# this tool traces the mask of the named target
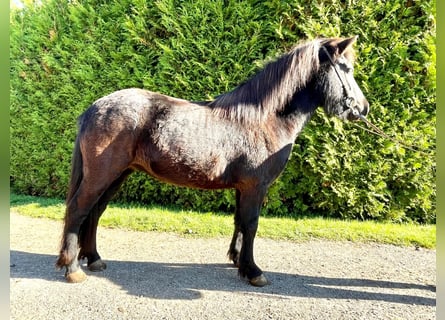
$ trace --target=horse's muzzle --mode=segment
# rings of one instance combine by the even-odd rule
[[[363,117],[367,116],[369,112],[369,104],[367,100],[365,99],[362,103],[362,104],[357,103],[353,100],[352,103],[347,103],[346,106],[345,111],[343,111],[341,118],[346,119],[349,121],[355,121],[359,120]]]

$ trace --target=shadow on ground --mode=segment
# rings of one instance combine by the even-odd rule
[[[103,272],[97,273],[86,271],[89,276],[88,283],[93,277],[105,278],[119,286],[131,295],[149,297],[157,299],[197,299],[201,297],[202,290],[246,293],[279,298],[294,297],[303,297],[333,299],[370,300],[413,305],[436,306],[435,299],[412,294],[411,290],[418,290],[427,292],[436,291],[435,286],[412,283],[359,279],[318,277],[264,271],[271,284],[262,288],[253,287],[238,278],[236,269],[228,264],[202,264],[107,261],[108,269]],[[11,250],[10,255],[10,278],[19,278],[41,279],[49,281],[65,282],[62,271],[57,271],[54,266],[56,259],[55,255],[38,254]]]

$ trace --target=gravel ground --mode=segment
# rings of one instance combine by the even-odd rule
[[[123,230],[98,228],[98,249],[109,268],[102,273],[87,272],[88,280],[79,284],[66,284],[62,272],[54,269],[62,226],[61,222],[32,218],[10,213],[10,319],[201,319],[330,319],[416,319],[436,319],[436,251],[375,244],[360,244],[345,242],[314,241],[298,243],[257,238],[255,249],[256,262],[263,269],[271,284],[262,288],[253,287],[238,277],[237,272],[229,263],[226,255],[230,238],[203,239],[153,232],[143,233]]]

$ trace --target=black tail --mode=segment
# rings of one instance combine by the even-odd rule
[[[73,198],[79,188],[80,185],[83,178],[83,163],[82,156],[80,148],[80,139],[79,134],[76,139],[72,157],[71,169],[71,173],[68,191],[66,199],[66,203],[67,209],[70,202]],[[74,252],[67,247],[66,236],[66,231],[67,223],[70,219],[68,209],[65,213],[64,224],[64,229],[61,241],[61,246],[60,253],[58,259],[55,266],[59,269],[69,264],[74,257],[76,256],[77,252]]]
[[[71,173],[68,191],[66,199],[66,204],[68,204],[71,200],[77,191],[79,187],[83,177],[83,163],[82,156],[80,148],[80,139],[78,134],[76,139],[74,148],[72,156],[71,169]]]

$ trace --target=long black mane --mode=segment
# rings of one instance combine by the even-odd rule
[[[290,101],[297,90],[304,88],[318,70],[320,66],[319,55],[319,48],[323,40],[319,39],[297,45],[290,51],[267,65],[250,79],[229,92],[219,96],[208,104],[212,109],[214,113],[218,115],[233,121],[246,122],[257,122],[262,120],[272,113],[283,111],[285,107]]]

